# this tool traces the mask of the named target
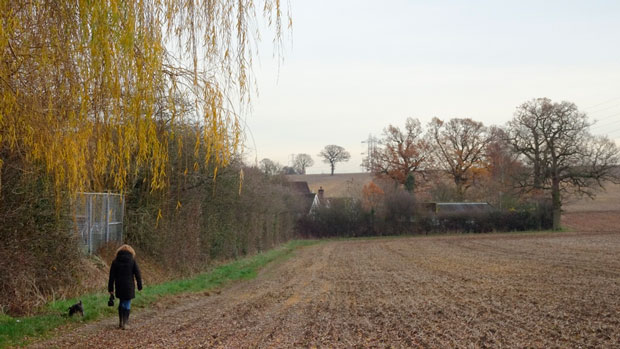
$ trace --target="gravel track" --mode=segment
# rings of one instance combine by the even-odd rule
[[[301,249],[289,260],[266,267],[256,279],[229,285],[218,294],[200,293],[163,300],[148,309],[132,313],[131,330],[116,330],[116,319],[108,319],[80,327],[33,346],[43,348],[56,347],[121,348],[217,347],[232,348],[261,347],[527,347],[620,347],[620,233],[599,233],[500,234],[353,240],[323,243]]]

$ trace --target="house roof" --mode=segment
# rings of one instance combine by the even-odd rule
[[[436,212],[447,213],[464,213],[485,212],[491,209],[492,207],[491,205],[485,202],[458,202],[454,203],[436,203]]]
[[[472,213],[487,212],[493,208],[489,203],[483,202],[424,202],[416,204],[416,208],[429,212],[446,214],[451,213]]]
[[[312,193],[308,193],[310,194],[304,194],[303,196],[304,212],[310,212],[312,208],[313,204],[315,200],[316,194]]]
[[[294,182],[289,182],[289,186],[294,190],[300,194],[304,195],[311,194],[308,184],[306,181],[296,181]]]
[[[316,194],[311,192],[308,185],[307,181],[295,181],[291,182],[288,182],[288,186],[296,193],[302,197],[301,200],[303,204],[303,208],[304,212],[310,212],[310,211],[315,200]]]

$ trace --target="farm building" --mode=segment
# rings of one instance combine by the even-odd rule
[[[425,212],[440,215],[463,214],[475,214],[488,212],[492,210],[493,206],[485,202],[429,202],[425,203],[421,203],[417,205],[417,209]]]

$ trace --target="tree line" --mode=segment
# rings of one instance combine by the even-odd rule
[[[448,120],[433,118],[424,129],[418,119],[408,117],[403,128],[391,125],[385,128],[377,144],[363,161],[367,169],[380,177],[389,178],[413,193],[421,181],[437,180],[432,173],[440,173],[452,181],[451,200],[460,201],[469,199],[468,192],[473,186],[484,187],[523,198],[528,197],[548,198],[553,211],[553,229],[559,229],[563,198],[568,194],[594,196],[597,189],[601,189],[606,181],[616,182],[620,180],[619,162],[620,158],[617,145],[605,136],[594,136],[588,131],[593,122],[570,101],[554,102],[546,98],[538,98],[526,102],[517,107],[513,118],[504,126],[486,126],[482,123],[468,118],[455,118]]]
[[[306,174],[306,169],[314,165],[314,161],[309,154],[301,153],[293,156],[292,161],[292,166],[283,166],[279,163],[267,158],[261,159],[259,166],[264,173],[270,175],[285,174],[283,175],[302,174]],[[318,155],[323,159],[323,162],[330,165],[331,175],[335,172],[336,163],[349,161],[350,157],[350,153],[340,146],[335,144],[331,144],[324,147]]]
[[[424,127],[418,118],[407,118],[403,127],[388,124],[379,138],[371,137],[369,150],[361,165],[378,178],[388,179],[401,186],[412,194],[426,191],[431,193],[431,199],[442,201],[463,201],[480,200],[496,202],[500,209],[514,207],[517,201],[532,200],[548,200],[552,212],[554,229],[560,229],[562,204],[567,194],[593,196],[608,182],[620,183],[619,154],[618,146],[605,136],[593,136],[589,130],[592,123],[588,118],[574,103],[566,101],[554,102],[547,98],[538,98],[525,102],[517,107],[513,117],[505,126],[487,126],[470,118],[453,118],[445,121],[435,117]],[[294,157],[293,166],[283,166],[269,159],[262,159],[260,169],[267,174],[305,174],[306,168],[314,164],[310,154],[299,154]],[[318,155],[329,165],[333,176],[336,163],[350,160],[350,155],[342,146],[328,144]],[[442,178],[448,178],[452,184],[447,186]],[[477,193],[469,194],[471,187],[476,187]],[[494,199],[494,193],[499,193],[500,198]]]

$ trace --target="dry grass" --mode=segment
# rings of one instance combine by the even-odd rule
[[[113,319],[79,329],[42,346],[137,347],[504,347],[615,347],[620,340],[620,233],[546,233],[542,234],[504,234],[339,241],[307,247],[291,260],[268,268],[256,279],[224,289],[219,295],[196,294],[133,316],[132,331],[115,331]]]
[[[317,193],[320,187],[324,188],[326,197],[348,197],[357,193],[365,185],[371,182],[373,178],[373,175],[369,173],[349,173],[345,174],[335,174],[332,176],[328,174],[293,175],[286,176],[291,181],[307,181],[311,191]]]
[[[565,199],[564,210],[568,212],[606,211],[620,211],[620,184],[607,183],[602,191],[598,192],[594,200],[587,197],[578,198],[574,197]]]

